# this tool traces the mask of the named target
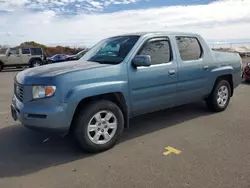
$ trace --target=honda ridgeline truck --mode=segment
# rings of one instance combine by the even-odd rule
[[[240,56],[236,53],[217,52],[212,50],[200,35],[191,33],[167,32],[150,32],[121,35],[108,38],[101,41],[91,48],[80,60],[42,66],[28,69],[18,73],[14,79],[14,92],[11,109],[13,120],[18,120],[26,127],[38,130],[48,130],[60,133],[73,135],[83,150],[89,152],[99,152],[109,149],[115,145],[124,129],[129,126],[129,119],[135,116],[202,100],[206,102],[208,108],[215,112],[224,111],[227,107],[235,89],[240,84],[242,62]]]

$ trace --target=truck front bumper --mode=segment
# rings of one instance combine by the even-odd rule
[[[17,120],[26,127],[32,129],[40,131],[46,131],[53,132],[61,134],[65,134],[69,131],[71,121],[67,118],[66,109],[68,104],[64,103],[60,103],[62,104],[51,108],[45,108],[42,106],[36,106],[36,107],[25,104],[18,100],[18,98],[14,95],[12,99],[12,103],[10,107],[12,116],[12,117],[16,122]]]

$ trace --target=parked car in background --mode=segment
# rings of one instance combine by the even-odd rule
[[[86,50],[83,50],[74,55],[71,55],[67,57],[67,60],[71,61],[74,60],[72,61],[77,60],[78,60],[89,50],[84,49]]]
[[[44,64],[45,64],[45,58],[44,53],[42,48],[8,48],[5,54],[0,55],[0,71],[4,69],[6,67],[19,67],[26,66],[33,67],[40,66]]]
[[[47,61],[48,64],[52,63],[56,63],[60,62],[67,61],[67,59],[68,55],[64,54],[56,54],[51,57],[49,57],[48,56]]]
[[[13,119],[18,120],[25,126],[32,129],[54,131],[64,135],[68,133],[74,135],[79,145],[84,151],[93,152],[103,151],[112,148],[121,136],[123,129],[129,126],[129,119],[135,116],[198,101],[204,100],[211,111],[220,112],[225,110],[234,94],[234,90],[241,83],[241,57],[236,53],[212,51],[203,38],[199,34],[172,32],[151,32],[149,33],[136,33],[111,37],[103,40],[92,48],[79,60],[57,64],[53,64],[20,72],[14,77],[14,91],[11,109]]]
[[[246,81],[250,81],[250,62],[246,64],[248,65],[243,69],[242,78]]]

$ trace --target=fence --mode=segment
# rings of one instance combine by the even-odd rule
[[[241,47],[246,47],[250,49],[250,41],[245,41],[243,42],[208,42],[208,45],[212,48],[216,48],[214,49],[220,48],[224,48],[233,49]]]

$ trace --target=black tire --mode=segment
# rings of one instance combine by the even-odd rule
[[[34,67],[41,66],[42,65],[42,61],[38,59],[35,59],[34,61],[33,59],[30,65],[30,67]]]
[[[1,61],[0,63],[0,71],[2,71],[4,67],[3,63]]]
[[[50,60],[49,61],[48,59],[47,64],[52,64],[54,62]]]
[[[109,149],[113,147],[121,136],[122,133],[124,128],[124,119],[123,114],[119,107],[117,105],[110,101],[104,100],[99,100],[88,105],[77,114],[75,118],[74,125],[75,123],[73,133],[78,145],[83,151],[92,153],[101,152]],[[115,116],[117,121],[117,127],[116,132],[115,132],[113,137],[107,143],[101,144],[97,144],[91,141],[91,140],[88,135],[88,124],[94,115],[99,112],[105,110],[112,112]]]
[[[208,109],[214,112],[219,112],[224,111],[227,107],[230,101],[231,95],[231,87],[228,81],[226,80],[219,80],[216,84],[212,91],[210,95],[206,100],[206,102]],[[226,87],[228,91],[228,95],[226,103],[222,106],[219,105],[217,99],[218,92],[219,90],[222,86],[224,86]]]

